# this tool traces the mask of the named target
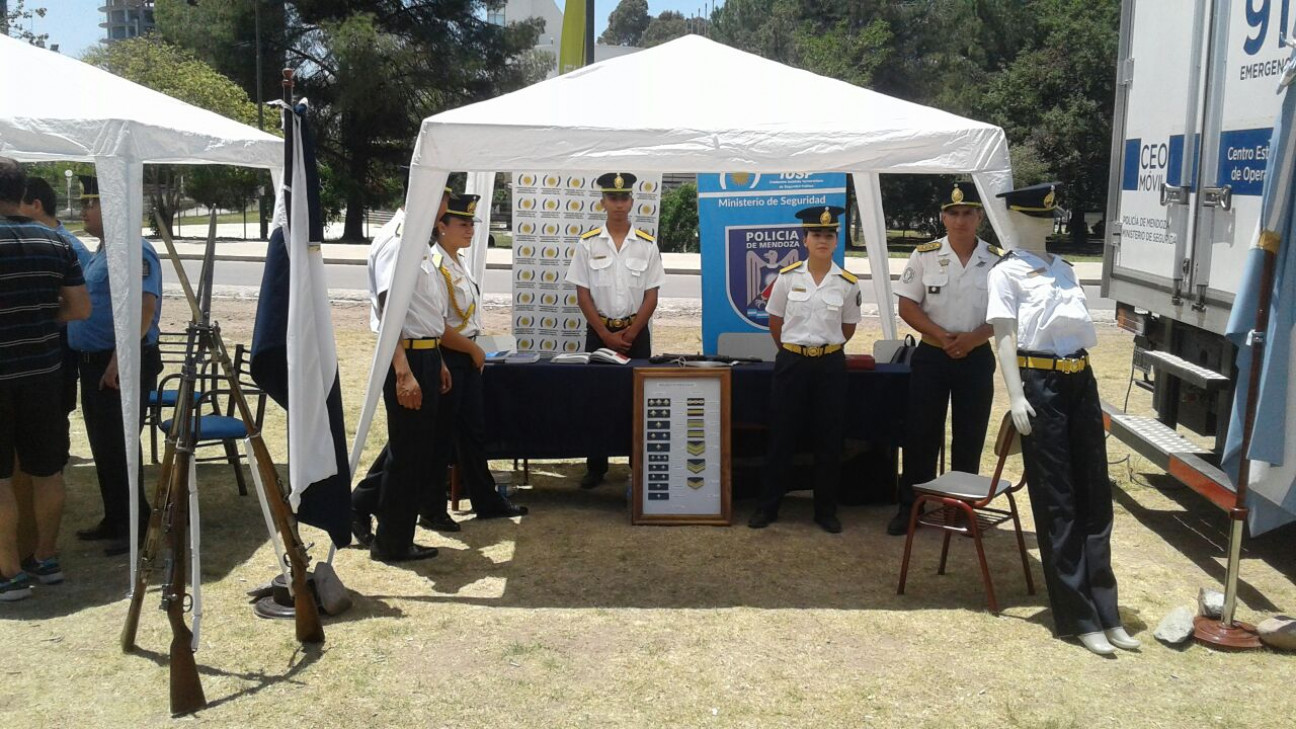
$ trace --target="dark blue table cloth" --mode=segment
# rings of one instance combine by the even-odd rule
[[[634,360],[630,365],[533,363],[529,364],[490,363],[486,367],[484,379],[487,449],[490,458],[579,458],[598,451],[613,456],[629,456],[633,432],[634,367],[679,368],[673,365],[652,365],[646,360]],[[903,431],[909,372],[907,365],[878,364],[875,370],[849,372],[848,389],[843,395],[847,408],[846,437],[888,450],[900,446]],[[768,424],[773,363],[752,363],[733,366],[731,385],[731,425],[734,429],[760,427]]]

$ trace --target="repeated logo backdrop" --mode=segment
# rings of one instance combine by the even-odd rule
[[[540,172],[518,172],[513,174],[513,329],[518,351],[545,354],[584,351],[585,320],[578,306],[575,288],[565,282],[568,267],[581,235],[606,222],[600,195],[594,182],[599,173],[584,175],[563,175]],[[637,175],[631,219],[631,225],[655,236],[658,227],[661,175]]]

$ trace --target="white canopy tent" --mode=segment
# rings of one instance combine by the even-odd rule
[[[402,246],[380,331],[351,462],[355,471],[408,304],[422,252],[431,234],[436,200],[450,171],[488,172],[530,170],[589,174],[617,170],[640,172],[845,172],[853,174],[866,236],[885,336],[895,336],[879,172],[941,174],[970,172],[982,196],[989,219],[1004,243],[1011,245],[1004,204],[992,196],[1012,187],[1007,141],[1000,128],[887,96],[742,52],[697,36],[687,36],[654,48],[601,62],[500,97],[425,118],[412,159]]]
[[[74,59],[0,35],[0,144],[0,155],[25,162],[65,160],[94,163],[99,181],[110,278],[125,428],[128,472],[138,473],[138,385],[142,263],[140,225],[143,215],[143,164],[227,164],[271,169],[277,187],[282,173],[283,141],[272,135],[180,101]],[[131,489],[132,514],[136,508],[137,492]],[[135,557],[132,551],[131,580],[134,585]],[[136,544],[135,525],[132,521],[132,545]]]

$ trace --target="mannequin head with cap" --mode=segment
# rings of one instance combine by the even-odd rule
[[[1054,231],[1054,216],[1061,183],[1050,182],[1016,189],[997,195],[1004,199],[1009,211],[1008,221],[1013,229],[1016,249],[1023,250],[1043,256],[1047,255],[1046,246],[1047,237]]]

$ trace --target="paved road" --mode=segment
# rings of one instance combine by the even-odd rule
[[[263,263],[225,260],[216,262],[214,284],[218,287],[260,287]],[[349,264],[325,264],[326,276],[331,290],[351,294],[367,291],[367,274],[365,265]],[[700,276],[688,274],[668,274],[661,296],[672,299],[701,299]],[[484,288],[488,294],[509,292],[511,285],[511,271],[506,269],[487,269]],[[1095,286],[1085,286],[1091,309],[1098,311],[1114,311],[1114,301],[1099,298],[1099,289]],[[185,260],[185,268],[195,285],[201,267],[199,261]],[[163,261],[163,283],[178,283],[170,261]],[[861,281],[865,303],[875,303],[871,282]]]

